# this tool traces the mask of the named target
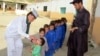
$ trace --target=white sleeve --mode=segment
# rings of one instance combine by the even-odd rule
[[[18,22],[18,33],[23,36],[27,38],[28,39],[30,39],[28,34],[25,33],[22,28],[23,21],[20,17],[20,20]]]

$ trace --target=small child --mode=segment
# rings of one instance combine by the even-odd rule
[[[45,31],[45,35],[48,33],[49,29],[49,25],[47,24],[45,24],[44,27]]]
[[[61,22],[62,32],[62,38],[60,40],[60,48],[62,48],[64,41],[65,38],[67,25],[66,24],[67,20],[66,22],[66,18],[62,17],[64,18],[61,18]]]
[[[62,29],[61,24],[61,20],[57,20],[56,23],[57,24],[56,27],[55,31],[56,33],[56,49],[57,51],[60,47],[60,41],[62,37]]]
[[[45,56],[45,52],[48,51],[48,47],[47,40],[44,36],[45,34],[45,29],[44,28],[40,28],[39,33],[40,38],[43,38],[45,41],[45,43],[42,47],[41,52],[41,56]]]
[[[49,48],[47,52],[46,51],[46,56],[53,56],[53,55],[55,51],[55,37],[56,35],[54,30],[55,28],[54,24],[50,24],[49,26],[49,30],[46,36]]]
[[[45,42],[46,41],[42,38],[38,38],[40,39],[32,39],[31,42],[33,43],[32,48],[32,56],[41,56],[41,53],[40,55],[41,51],[41,46],[43,46]]]
[[[40,32],[34,35],[36,38],[43,38],[45,40],[45,44],[42,46],[41,51],[41,56],[45,56],[45,52],[48,51],[48,47],[47,40],[44,35],[45,35],[45,29],[44,28],[40,28],[39,31]]]
[[[67,31],[67,25],[66,22],[67,24],[67,19],[63,17],[60,19],[64,22],[65,34]]]

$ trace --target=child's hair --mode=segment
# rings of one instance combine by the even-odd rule
[[[61,23],[61,20],[57,20],[56,23]]]
[[[50,25],[46,24],[44,26],[45,29],[46,27],[49,28],[49,26]]]
[[[62,17],[61,20],[65,22],[67,22],[67,19],[64,17]]]
[[[31,39],[31,43],[33,40],[34,39]]]
[[[45,29],[44,28],[40,28],[39,31],[39,32],[43,31],[45,34]]]
[[[52,23],[51,22],[49,26],[54,26],[55,28],[55,24]]]
[[[55,21],[57,20],[53,20],[49,23],[51,24],[55,24]]]
[[[46,43],[45,42],[44,38],[40,38],[41,42],[41,46],[42,46]]]
[[[56,24],[58,20],[55,20],[55,22]]]
[[[55,29],[55,24],[51,23],[50,22],[49,28],[50,30],[50,26],[54,26],[54,31]]]

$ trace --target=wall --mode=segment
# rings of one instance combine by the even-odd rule
[[[93,30],[93,36],[96,43],[100,45],[100,24],[99,26],[100,22],[100,17],[96,17]]]
[[[58,19],[62,17],[66,17],[67,18],[69,23],[71,23],[73,21],[73,17],[75,13],[76,15],[76,12],[73,5],[69,3],[73,1],[74,0],[53,0],[49,2],[45,2],[35,3],[27,6],[28,11],[29,10],[32,10],[34,8],[38,11],[39,15],[50,17],[52,19]],[[84,4],[83,4],[85,8],[89,10],[91,12],[90,8],[91,8],[90,4],[91,6],[91,1],[89,0],[88,1],[86,0],[83,1]],[[60,8],[62,7],[66,7],[66,13],[64,14],[61,13]],[[43,8],[44,6],[48,6],[48,8],[46,12],[43,11]],[[86,5],[88,4],[89,6]],[[90,3],[88,3],[88,2],[89,2]]]
[[[98,0],[98,2],[96,10],[96,17],[100,17],[100,0]]]
[[[98,0],[98,2],[96,10],[96,17],[94,26],[93,33],[94,39],[98,45],[99,43],[100,45],[100,24],[99,26],[100,22],[100,0]]]
[[[88,8],[88,10],[90,13],[91,15],[91,9],[92,11],[91,7],[92,9],[92,0],[87,0],[85,1],[83,2],[86,3],[85,5],[84,5],[87,10]],[[87,3],[85,2],[87,1]]]

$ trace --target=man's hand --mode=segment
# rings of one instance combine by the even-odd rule
[[[31,54],[32,52],[32,48],[30,48],[28,49]]]
[[[78,29],[78,27],[74,27],[70,29],[70,32],[73,32]]]
[[[74,28],[72,28],[71,27],[70,32],[74,32]]]
[[[34,35],[30,35],[30,38],[31,40],[36,38],[35,37]]]
[[[79,29],[77,28],[79,27],[74,27],[75,30]]]

